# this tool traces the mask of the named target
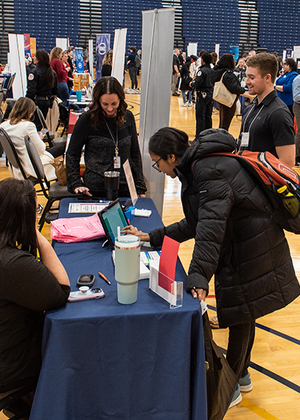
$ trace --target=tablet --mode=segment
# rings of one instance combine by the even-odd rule
[[[111,249],[114,249],[115,239],[117,236],[117,229],[119,225],[121,232],[124,227],[129,225],[128,221],[119,199],[117,199],[102,210],[98,212],[98,214],[107,238]]]

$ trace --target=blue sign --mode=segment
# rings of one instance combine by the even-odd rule
[[[100,35],[96,35],[96,83],[101,77],[102,62],[106,53],[110,48],[110,34],[98,34]]]

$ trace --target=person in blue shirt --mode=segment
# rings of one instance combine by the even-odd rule
[[[298,76],[296,62],[291,58],[287,58],[283,63],[283,73],[276,81],[276,85],[275,87],[277,91],[278,96],[288,107],[293,117],[294,116],[293,109],[293,102],[294,104],[292,89],[293,80]]]

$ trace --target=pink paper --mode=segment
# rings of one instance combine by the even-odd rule
[[[158,285],[169,292],[171,292],[171,286],[175,279],[175,275],[176,265],[179,247],[180,243],[167,236],[165,236],[164,239],[161,251],[160,260],[159,270]]]

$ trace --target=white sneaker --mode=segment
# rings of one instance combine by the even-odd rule
[[[188,107],[193,107],[193,103],[189,102],[188,105]]]
[[[188,105],[188,103],[186,102],[179,105],[182,107],[187,107]]]

